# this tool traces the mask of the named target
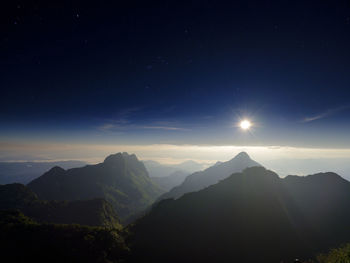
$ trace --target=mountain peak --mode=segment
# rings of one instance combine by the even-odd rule
[[[56,173],[54,174],[59,173],[65,172],[65,169],[64,169],[59,166],[55,166],[53,167],[48,171],[51,173]]]
[[[123,158],[123,154],[121,153],[115,153],[117,154],[112,154],[106,157],[104,161],[104,163],[111,163],[122,159]]]
[[[186,177],[182,184],[174,188],[170,191],[162,196],[161,199],[168,198],[177,198],[181,197],[185,193],[198,191],[216,183],[228,177],[234,173],[238,173],[242,172],[245,168],[257,166],[261,167],[261,165],[250,158],[246,152],[241,152],[231,160],[224,162],[218,162],[214,165],[202,171],[196,172]]]
[[[249,155],[245,152],[241,152],[238,154],[229,161],[230,163],[231,161],[238,162],[236,161],[241,162],[247,162],[252,161],[252,160]]]
[[[251,160],[250,156],[244,151],[243,151],[239,153],[231,160]]]
[[[105,158],[104,163],[112,163],[119,162],[126,159],[136,161],[134,160],[138,161],[138,160],[135,154],[128,154],[127,152],[119,153],[113,154],[110,155]]]
[[[65,171],[61,168],[57,167],[48,172],[29,183],[28,186],[41,198],[47,200],[84,200],[98,198],[104,198],[111,203],[122,220],[126,220],[130,215],[143,210],[155,200],[162,192],[160,188],[152,182],[143,163],[137,159],[136,155],[121,152],[112,154],[105,158],[104,162],[93,165],[88,165],[84,167],[69,169]]]

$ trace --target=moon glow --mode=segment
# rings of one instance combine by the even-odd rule
[[[248,120],[243,120],[240,122],[240,126],[242,130],[248,130],[251,126],[251,122]]]

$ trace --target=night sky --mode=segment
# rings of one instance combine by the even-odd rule
[[[350,148],[350,1],[205,1],[112,1],[10,1],[1,8],[0,64],[1,75],[0,118],[0,143],[27,142],[146,144],[243,145]],[[250,132],[244,132],[235,126],[242,118],[248,118],[254,124]]]

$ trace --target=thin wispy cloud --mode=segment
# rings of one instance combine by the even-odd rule
[[[131,108],[125,110],[118,113],[115,119],[111,119],[107,120],[102,124],[98,126],[98,130],[109,132],[121,132],[129,130],[148,129],[160,130],[171,131],[188,131],[191,129],[179,127],[177,122],[173,122],[156,120],[149,121],[147,124],[139,123],[135,120],[134,116],[141,108]]]
[[[147,125],[142,125],[130,124],[119,124],[107,123],[98,127],[99,130],[106,131],[118,131],[129,130],[134,129],[132,130],[139,129],[151,129],[158,130],[177,131],[190,131],[190,129],[180,127],[168,126]]]
[[[142,128],[147,129],[153,129],[168,130],[176,130],[185,131],[189,131],[190,129],[178,127],[162,126],[142,126]]]
[[[104,130],[102,131],[110,130],[115,128],[115,125],[110,123],[105,123],[107,124],[104,124],[98,127],[99,130]]]
[[[338,113],[345,110],[350,109],[350,105],[345,105],[347,106],[336,107],[338,108],[329,109],[326,111],[325,111],[313,116],[306,117],[302,120],[301,121],[302,123],[306,123],[322,119],[328,117],[329,117]]]

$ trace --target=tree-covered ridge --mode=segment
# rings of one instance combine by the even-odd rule
[[[7,185],[0,185],[0,210],[19,210],[27,216],[32,218],[39,222],[57,223],[64,224],[77,224],[95,226],[102,226],[112,228],[121,228],[118,217],[112,206],[108,202],[103,199],[97,199],[77,201],[50,201],[40,200],[35,193],[25,186],[20,184],[9,184]]]
[[[40,224],[22,214],[18,211],[0,211],[0,236],[1,258],[9,260],[6,262],[15,262],[19,263],[26,262],[35,262],[40,263],[55,262],[59,263],[64,262],[86,262],[97,263],[123,262],[129,251],[119,230],[99,227],[84,226],[73,224],[68,225],[58,224]]]
[[[143,163],[139,161],[134,154],[121,153],[117,153],[106,158],[103,163],[95,165],[90,165],[80,168],[76,168],[67,170],[57,167],[52,168],[51,170],[28,184],[29,188],[33,190],[40,198],[50,200],[81,200],[97,198],[104,198],[113,205],[118,215],[122,220],[126,220],[129,216],[142,210],[149,206],[163,192],[158,186],[152,182]]]
[[[350,261],[350,243],[348,243],[337,248],[331,249],[328,253],[320,254],[317,258],[317,262],[320,263],[349,263]]]

